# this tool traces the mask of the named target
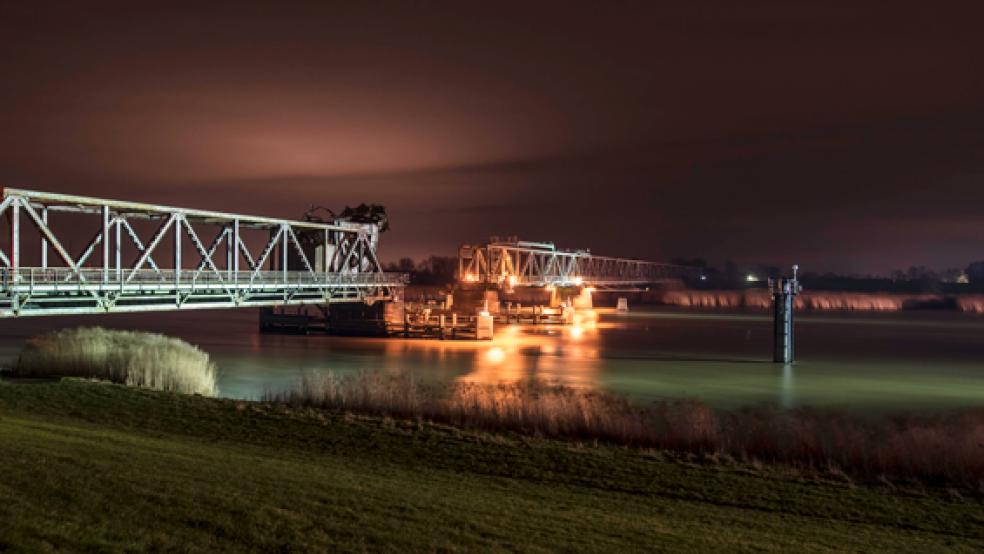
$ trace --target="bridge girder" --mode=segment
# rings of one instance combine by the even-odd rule
[[[495,286],[529,286],[534,287],[557,286],[636,286],[656,283],[688,276],[695,272],[695,268],[641,260],[594,255],[587,251],[574,251],[558,250],[550,243],[531,243],[519,241],[503,242],[493,241],[483,245],[464,245],[459,249],[458,264],[458,281],[464,283],[479,283]]]
[[[290,220],[8,188],[3,189],[0,201],[0,216],[10,220],[9,240],[0,245],[0,317],[14,316],[284,305],[386,300],[392,298],[395,289],[406,284],[406,275],[384,273],[377,258],[378,230],[375,225],[337,221],[331,224]],[[72,255],[70,246],[79,230],[54,227],[54,215],[61,213],[81,214],[96,230],[79,255]],[[157,223],[151,235],[142,239],[136,227],[138,220]],[[39,250],[24,249],[25,231],[36,231]],[[259,254],[246,236],[246,232],[263,235]],[[21,263],[33,253],[33,266]],[[124,264],[124,255],[132,255],[134,262]]]

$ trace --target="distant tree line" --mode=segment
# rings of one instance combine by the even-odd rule
[[[977,261],[969,264],[966,268],[950,268],[939,271],[920,265],[892,271],[888,276],[845,274],[803,271],[798,276],[805,287],[815,290],[846,291],[936,293],[971,291],[984,291],[984,261]],[[702,258],[677,258],[670,261],[675,264],[698,268],[699,272],[688,284],[696,288],[722,289],[752,288],[765,286],[768,280],[790,275],[790,269],[762,263],[748,263],[740,264],[727,260],[721,268],[713,267]]]
[[[418,262],[408,257],[401,258],[396,262],[385,264],[383,270],[389,272],[409,273],[412,284],[423,285],[436,285],[440,286],[452,284],[455,280],[458,263],[456,257],[438,256],[431,256]]]

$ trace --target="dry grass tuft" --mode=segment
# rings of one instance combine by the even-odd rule
[[[633,447],[661,449],[756,464],[773,462],[876,479],[883,475],[897,481],[910,479],[957,484],[974,488],[984,486],[984,410],[971,410],[945,415],[866,418],[828,410],[805,409],[785,410],[767,405],[730,412],[718,412],[695,400],[666,401],[643,407],[611,393],[532,383],[489,385],[470,383],[426,385],[409,374],[363,373],[342,378],[330,373],[303,377],[291,390],[265,394],[265,401],[414,420],[423,420],[495,432],[511,432],[583,442],[599,441]]]
[[[17,375],[27,377],[46,377],[50,376],[92,378],[133,386],[152,388],[158,390],[215,396],[217,372],[207,353],[182,340],[145,332],[109,330],[98,327],[81,327],[55,331],[31,339],[19,355],[14,371]]]

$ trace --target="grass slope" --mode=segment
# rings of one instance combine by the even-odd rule
[[[979,550],[984,548],[984,508],[980,500],[933,490],[916,492],[850,484],[725,464],[697,464],[652,453],[465,432],[448,427],[321,413],[66,380],[56,383],[17,384],[0,381],[0,550],[91,549],[128,550],[454,550],[485,549],[540,551],[565,550],[617,551],[638,550]]]

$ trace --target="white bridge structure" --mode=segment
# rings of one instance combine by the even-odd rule
[[[514,238],[501,241],[495,236],[486,244],[460,246],[458,258],[458,281],[462,283],[478,283],[511,288],[517,286],[542,287],[571,287],[586,286],[599,287],[644,286],[695,275],[699,270],[691,267],[632,259],[597,256],[586,250],[558,250],[553,243],[520,241]]]
[[[406,282],[406,275],[382,272],[376,253],[379,231],[374,223],[296,221],[8,188],[3,188],[0,203],[0,217],[9,220],[9,238],[0,236],[0,317],[213,308],[276,306],[390,300]]]

